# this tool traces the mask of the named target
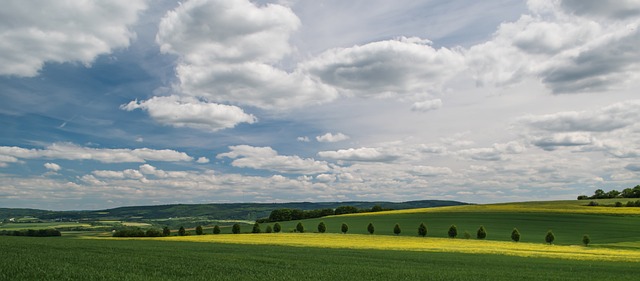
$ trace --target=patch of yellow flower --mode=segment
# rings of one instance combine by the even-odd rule
[[[586,206],[590,202],[582,201],[577,201],[555,201],[533,202],[504,203],[496,204],[469,205],[449,206],[444,207],[422,208],[377,212],[349,214],[345,216],[367,216],[374,215],[397,214],[434,213],[438,213],[447,212],[451,213],[474,212],[502,212],[525,213],[563,213],[586,214],[621,215],[640,215],[640,207],[622,207],[600,206]],[[613,204],[614,202],[610,200],[599,200]]]
[[[640,251],[621,249],[611,249],[595,247],[553,245],[529,243],[482,240],[438,238],[376,235],[340,234],[295,233],[274,233],[270,234],[245,234],[235,235],[231,234],[192,236],[176,236],[160,238],[153,238],[154,240],[241,244],[294,246],[299,247],[335,248],[411,251],[440,252],[448,252],[478,254],[494,254],[527,257],[537,257],[580,260],[594,260],[640,262]]]

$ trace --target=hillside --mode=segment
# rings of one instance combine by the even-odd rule
[[[378,205],[386,209],[402,210],[407,209],[462,205],[467,203],[454,201],[436,200],[418,200],[420,201],[396,202],[375,201],[323,202],[316,203],[304,202],[280,203],[223,203],[201,204],[181,204],[146,206],[132,206],[101,210],[83,211],[51,211],[31,209],[0,208],[0,220],[22,217],[34,217],[45,220],[61,219],[66,220],[78,220],[139,219],[155,219],[185,217],[205,217],[210,219],[227,220],[254,220],[258,218],[268,217],[272,210],[284,208],[307,210],[330,208],[335,208],[341,206],[352,206],[363,209]]]
[[[580,245],[584,234],[590,235],[593,244],[610,247],[640,248],[640,211],[640,207],[611,207],[616,199],[599,199],[600,206],[586,206],[590,201],[553,201],[454,206],[342,215],[301,221],[308,232],[316,232],[318,223],[322,221],[326,224],[328,233],[341,233],[341,224],[345,223],[349,226],[348,234],[368,234],[367,227],[370,222],[375,226],[375,234],[386,235],[393,235],[393,229],[396,223],[402,228],[401,236],[417,236],[418,225],[425,223],[428,229],[428,237],[447,237],[447,231],[451,225],[456,225],[458,230],[458,238],[463,238],[466,231],[475,240],[477,228],[484,226],[488,233],[486,240],[511,241],[510,234],[515,227],[521,232],[521,242],[543,243],[546,232],[551,229],[556,237],[555,244],[570,245]],[[281,223],[284,232],[293,231],[298,221]]]

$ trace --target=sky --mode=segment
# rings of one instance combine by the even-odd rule
[[[640,184],[640,30],[640,0],[601,1],[597,0],[499,0],[477,1],[445,0],[360,1],[232,0],[187,0],[37,1],[3,0],[0,20],[0,207],[72,210],[181,203],[453,200],[476,203],[572,199],[600,188],[620,190]]]

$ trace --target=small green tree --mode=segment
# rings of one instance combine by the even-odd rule
[[[213,229],[213,234],[220,234],[220,227],[217,225],[215,225]]]
[[[394,234],[399,235],[401,233],[401,229],[399,225],[400,224],[395,224],[394,228],[393,230]]]
[[[421,223],[418,229],[418,232],[419,236],[425,237],[427,234],[427,230],[428,232],[426,225],[423,223]]]
[[[239,224],[238,225],[237,223],[233,225],[232,228],[232,233],[235,234],[239,234],[241,232],[241,228]]]
[[[275,223],[273,227],[273,231],[276,233],[279,233],[281,231],[281,227],[279,223]]]
[[[202,226],[198,225],[195,230],[197,235],[203,235],[203,230]]]
[[[371,234],[374,234],[375,228],[373,224],[371,223],[369,223],[367,227],[367,231]]]
[[[186,231],[184,227],[182,226],[181,226],[178,231],[178,235],[180,236],[184,236],[186,235]]]
[[[485,230],[484,226],[480,226],[480,227],[477,232],[477,239],[485,239],[487,235],[486,228]]]
[[[555,237],[552,231],[550,230],[546,233],[545,240],[548,244],[552,244],[555,239]]]
[[[261,233],[261,231],[259,223],[256,222],[253,226],[252,233]]]
[[[463,234],[464,239],[469,239],[471,238],[471,234],[467,231],[465,230]]]
[[[622,202],[618,202],[620,201],[616,202],[615,203],[615,207],[622,207],[623,206]]]
[[[517,228],[514,228],[511,234],[511,239],[516,242],[520,241],[521,236]]]
[[[345,234],[347,233],[349,228],[347,224],[346,223],[342,223],[341,227],[341,231],[344,235]]]
[[[454,238],[457,237],[458,232],[457,231],[457,227],[455,225],[451,225],[448,231],[448,235],[450,238]]]
[[[162,231],[163,236],[170,236],[171,232],[172,231],[168,228],[170,227],[165,227],[167,226],[163,227],[163,233]]]
[[[320,222],[317,227],[319,233],[325,233],[327,228],[326,227],[325,223],[324,222]]]
[[[582,242],[585,246],[589,246],[588,245],[591,241],[589,236],[585,234],[582,239]]]
[[[296,231],[302,233],[304,233],[304,227],[302,223],[300,221],[296,226]]]

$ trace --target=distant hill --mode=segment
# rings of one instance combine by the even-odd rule
[[[120,207],[111,209],[87,211],[50,211],[34,209],[14,208],[0,208],[0,220],[22,217],[34,217],[45,220],[60,219],[64,220],[131,219],[154,219],[184,217],[206,217],[210,219],[218,219],[222,220],[229,219],[253,220],[257,218],[269,217],[271,210],[285,208],[307,210],[330,208],[336,208],[342,206],[352,206],[362,209],[368,209],[377,205],[383,208],[396,210],[461,205],[467,204],[462,202],[442,200],[420,200],[418,201],[396,202],[374,201],[322,202],[315,203],[307,202],[277,203],[223,203],[201,204],[177,204],[165,205]]]

